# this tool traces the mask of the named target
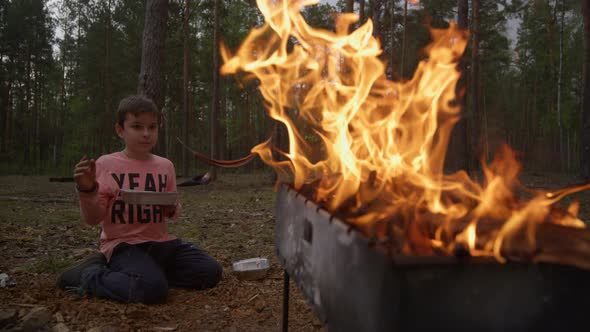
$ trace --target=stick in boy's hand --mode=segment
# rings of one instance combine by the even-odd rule
[[[76,165],[74,171],[74,179],[80,191],[89,191],[93,189],[95,185],[96,177],[96,164],[94,159],[88,159],[86,155],[84,155],[77,165]]]

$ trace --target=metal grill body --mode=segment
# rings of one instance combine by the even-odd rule
[[[281,186],[278,190],[275,233],[275,245],[280,262],[301,290],[316,314],[329,331],[413,331],[457,329],[463,331],[589,331],[586,316],[590,306],[590,272],[571,267],[546,264],[500,264],[492,261],[482,262],[451,257],[393,257],[371,247],[368,240],[362,235],[286,186]]]

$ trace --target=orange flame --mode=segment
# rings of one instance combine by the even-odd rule
[[[373,37],[371,19],[350,34],[349,27],[359,18],[353,14],[343,14],[337,18],[335,32],[314,29],[307,24],[300,13],[302,7],[317,4],[318,0],[256,0],[266,21],[265,25],[252,31],[234,56],[224,47],[222,73],[229,74],[241,71],[249,73],[260,81],[260,90],[267,104],[269,115],[286,126],[289,140],[289,149],[283,153],[287,161],[273,161],[271,140],[252,148],[265,162],[276,169],[282,181],[291,182],[298,191],[313,183],[315,201],[324,203],[329,211],[352,222],[368,234],[398,237],[402,243],[401,250],[414,254],[431,254],[437,251],[449,252],[458,234],[464,232],[469,248],[474,251],[477,245],[488,255],[494,255],[502,262],[502,248],[510,244],[512,238],[525,229],[528,244],[534,246],[534,225],[547,221],[556,197],[564,194],[533,193],[529,201],[523,202],[515,193],[520,187],[517,180],[520,167],[513,152],[505,146],[489,166],[484,165],[485,184],[480,184],[470,179],[464,171],[449,175],[443,174],[443,166],[452,127],[457,122],[460,109],[452,104],[458,79],[457,62],[466,47],[468,34],[453,24],[446,30],[431,30],[433,42],[425,49],[429,58],[419,64],[412,80],[405,82],[391,82],[384,77],[385,65],[377,58],[381,53],[379,41]],[[584,223],[576,217],[577,208],[573,207],[554,222],[584,228]],[[476,238],[476,231],[495,220],[506,221],[494,230],[485,232],[486,238]]]

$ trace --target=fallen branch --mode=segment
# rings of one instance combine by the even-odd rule
[[[51,182],[74,182],[74,178],[72,177],[50,177],[49,180]]]
[[[32,198],[24,197],[4,196],[0,196],[0,201],[25,201],[29,202],[50,203],[74,203],[75,201],[71,199],[59,198]]]
[[[42,307],[42,305],[31,304],[17,303],[10,303],[9,306],[16,306],[20,307],[33,308]]]

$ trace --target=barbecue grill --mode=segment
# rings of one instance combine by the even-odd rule
[[[492,331],[589,331],[585,323],[590,306],[590,272],[565,265],[514,263],[501,264],[490,258],[462,256],[454,257],[443,256],[417,257],[404,256],[385,250],[347,223],[335,217],[287,185],[281,185],[278,190],[275,232],[275,247],[280,262],[285,270],[285,279],[283,317],[283,330],[287,330],[289,279],[293,279],[324,326],[330,331],[414,331],[433,330]]]

